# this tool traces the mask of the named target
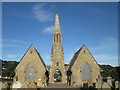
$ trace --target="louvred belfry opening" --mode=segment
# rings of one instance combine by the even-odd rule
[[[63,36],[59,33],[55,34],[54,35],[54,42],[56,42],[61,43],[61,39],[62,37],[60,36]]]

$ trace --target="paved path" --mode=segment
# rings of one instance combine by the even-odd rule
[[[49,89],[47,90],[51,89],[54,90],[52,89],[57,90],[55,89],[59,90],[57,89],[62,90],[60,89],[64,90],[65,87],[65,90],[73,90],[73,88],[76,90],[80,90],[79,87],[70,86],[67,84],[55,83],[53,84],[48,84],[50,85],[44,88],[39,89],[42,90],[40,89],[44,90]]]
[[[58,84],[48,84],[50,85],[46,88],[79,88],[77,87],[70,86],[67,84],[60,84],[56,83]]]

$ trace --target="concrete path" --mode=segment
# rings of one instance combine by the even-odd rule
[[[55,89],[59,90],[57,89],[62,90],[75,90],[73,89],[77,90],[81,90],[80,89],[79,87],[70,86],[67,84],[56,83],[54,84],[49,84],[49,86],[44,88],[40,88],[40,90],[42,89],[43,90],[51,90],[49,89],[53,90],[57,90]],[[38,88],[38,90],[39,90],[39,89]]]

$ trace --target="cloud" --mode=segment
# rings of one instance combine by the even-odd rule
[[[118,56],[113,56],[102,54],[97,54],[99,55],[94,55],[95,58],[100,61],[105,61],[105,60],[109,62],[111,60],[115,61],[118,60]]]
[[[43,29],[43,33],[52,34],[53,32],[54,26],[48,26],[50,27],[46,27]]]
[[[102,38],[100,41],[100,44],[98,46],[90,48],[90,49],[94,51],[106,49],[117,48],[118,46],[118,40],[116,38],[112,37],[104,37],[106,38]]]
[[[94,47],[90,48],[91,51],[95,53],[93,55],[98,62],[98,63],[103,64],[110,64],[116,66],[118,63],[118,39],[114,37],[102,37],[101,40],[100,39],[98,45],[97,45]]]
[[[64,52],[65,54],[64,55],[65,59],[65,63],[68,64],[69,64],[74,55],[74,54],[81,48],[77,46],[72,50],[73,49],[69,49],[69,50]]]
[[[69,64],[71,60],[74,55],[74,52],[76,51],[71,51],[67,52],[69,53],[65,52],[64,60],[65,58],[65,63],[68,64]]]
[[[27,42],[20,40],[8,39],[4,39],[1,41],[6,42],[8,42],[21,44],[26,44]]]
[[[6,54],[6,58],[16,58],[18,56],[14,54],[8,54],[7,56]]]
[[[45,54],[41,53],[43,54],[42,57],[44,61],[46,64],[46,65],[50,65],[51,61],[51,54],[47,54],[46,52]]]
[[[114,56],[103,54],[97,54],[99,55],[94,55],[95,59],[100,63],[98,64],[102,64],[109,65],[118,66],[118,56]]]
[[[69,63],[72,58],[74,54],[72,53],[68,54],[66,57],[65,55],[65,59],[66,63]]]
[[[51,58],[51,56],[49,55],[45,57],[47,59],[45,60],[50,60]]]
[[[21,47],[26,45],[30,43],[20,40],[16,40],[10,39],[2,39],[2,44],[0,44],[1,47]]]
[[[41,22],[52,21],[53,19],[53,15],[51,9],[53,7],[48,7],[46,8],[47,5],[45,4],[35,4],[32,9],[36,19],[37,19]]]

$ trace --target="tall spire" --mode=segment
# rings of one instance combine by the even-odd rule
[[[55,24],[54,29],[54,33],[61,33],[60,24],[58,13],[56,10]]]
[[[62,41],[62,33],[61,32],[59,19],[58,12],[56,12],[55,23],[53,35],[53,43],[61,43]]]
[[[61,32],[59,19],[58,12],[56,12],[55,23],[53,35],[53,43],[51,55],[51,61],[50,72],[49,79],[50,77],[49,83],[57,83],[55,82],[63,83],[67,83],[67,79],[66,76],[67,78],[64,65],[64,53],[62,43],[62,33]],[[58,76],[54,77],[55,76],[55,72],[56,73],[62,74],[60,76],[56,75]]]

